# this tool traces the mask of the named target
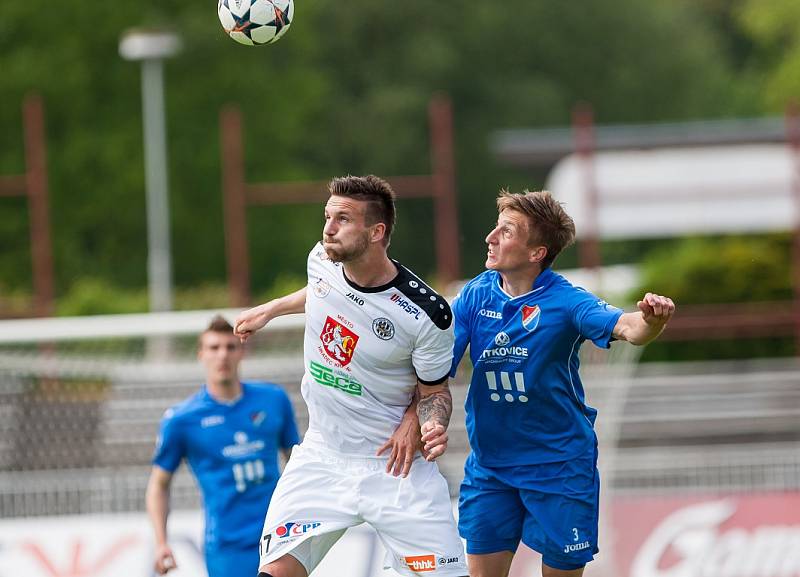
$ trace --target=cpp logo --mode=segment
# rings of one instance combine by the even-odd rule
[[[322,522],[309,522],[303,523],[290,522],[277,527],[275,531],[276,536],[281,539],[292,537],[299,537],[320,526]]]

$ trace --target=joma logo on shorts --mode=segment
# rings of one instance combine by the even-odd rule
[[[412,571],[419,572],[435,571],[436,565],[435,557],[432,555],[426,555],[422,556],[408,556],[404,558],[407,565]]]
[[[582,550],[587,549],[590,547],[589,541],[585,541],[577,544],[569,544],[564,547],[564,553],[568,553]]]
[[[351,395],[358,396],[362,396],[362,385],[358,383],[354,380],[347,376],[342,376],[334,374],[332,370],[318,363],[311,361],[309,368],[310,376],[319,384],[337,389]]]

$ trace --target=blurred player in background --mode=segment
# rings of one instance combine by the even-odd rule
[[[283,389],[271,383],[241,383],[237,372],[243,356],[243,345],[230,324],[221,316],[216,316],[199,338],[198,357],[206,371],[206,382],[199,392],[166,411],[163,418],[146,495],[146,507],[154,528],[156,549],[155,570],[160,575],[177,566],[167,539],[167,521],[172,477],[182,460],[186,459],[201,489],[205,510],[205,553],[209,577],[238,577],[255,575],[258,568],[258,555],[256,551],[265,513],[279,476],[278,450],[283,451],[286,459],[299,438],[291,403]]]
[[[376,530],[387,551],[384,565],[404,575],[428,574],[445,576],[466,575],[465,553],[454,522],[447,484],[433,461],[445,451],[452,402],[448,386],[453,340],[451,311],[448,303],[408,269],[388,257],[387,250],[395,220],[394,194],[388,182],[371,176],[334,178],[330,183],[322,239],[310,252],[307,263],[308,287],[243,313],[236,321],[236,333],[245,338],[279,315],[305,311],[303,395],[309,407],[309,427],[302,444],[296,448],[277,487],[265,521],[261,545],[261,577],[307,577],[348,528],[366,522]],[[417,450],[420,437],[424,456]]]
[[[641,346],[658,337],[676,308],[669,298],[649,293],[638,303],[638,312],[625,313],[586,291],[573,286],[550,268],[560,251],[574,241],[575,229],[572,219],[548,192],[507,193],[503,190],[497,201],[499,215],[496,227],[488,234],[487,270],[466,284],[454,301],[455,343],[452,376],[468,345],[474,368],[466,402],[466,425],[472,451],[466,463],[459,504],[459,529],[466,542],[471,577],[506,577],[520,541],[543,555],[543,577],[578,577],[597,551],[599,480],[597,469],[597,440],[593,427],[597,411],[587,405],[579,374],[579,347],[587,339],[606,349],[615,338]]]

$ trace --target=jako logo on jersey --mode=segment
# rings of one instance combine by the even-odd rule
[[[436,567],[436,561],[434,555],[425,555],[423,556],[406,556],[404,559],[407,565],[412,571],[419,572],[424,572],[435,571]]]
[[[440,557],[438,560],[438,564],[441,565],[445,565],[449,564],[456,563],[459,561],[459,557],[450,557],[448,558],[444,557]]]
[[[347,292],[346,296],[351,300],[360,306],[364,307],[364,299],[360,297],[352,292]]]
[[[309,367],[309,372],[312,378],[319,384],[337,389],[354,396],[362,396],[362,385],[346,375],[335,375],[331,369],[311,360]]]
[[[393,293],[390,298],[394,302],[399,306],[406,312],[411,315],[415,316],[418,320],[421,312],[419,308],[410,301],[404,298],[400,295],[396,293]]]
[[[372,329],[375,335],[382,340],[390,340],[395,335],[395,328],[392,322],[388,318],[382,317],[373,320]]]
[[[250,415],[251,422],[257,427],[263,422],[266,417],[266,413],[263,411],[258,411]]]
[[[501,312],[485,309],[480,309],[478,314],[485,317],[502,320],[503,317]]]
[[[531,332],[537,328],[541,315],[541,310],[538,305],[531,306],[523,305],[521,312],[522,318],[522,325],[527,331]]]
[[[324,354],[333,360],[339,362],[341,366],[345,366],[351,362],[353,355],[359,336],[337,321],[328,316],[320,336],[323,346],[322,350]]]
[[[315,529],[321,525],[321,522],[289,522],[285,524],[277,527],[274,532],[277,538],[281,539],[293,537],[299,537]]]

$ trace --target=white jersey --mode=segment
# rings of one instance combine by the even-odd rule
[[[453,343],[452,315],[448,302],[408,269],[397,263],[398,275],[388,284],[378,287],[359,287],[347,278],[342,265],[329,260],[322,246],[319,242],[309,253],[304,350],[305,373],[302,382],[302,393],[309,410],[309,427],[304,439],[344,454],[371,456],[392,436],[411,400],[418,379],[423,384],[441,384],[447,377],[451,366]]]

